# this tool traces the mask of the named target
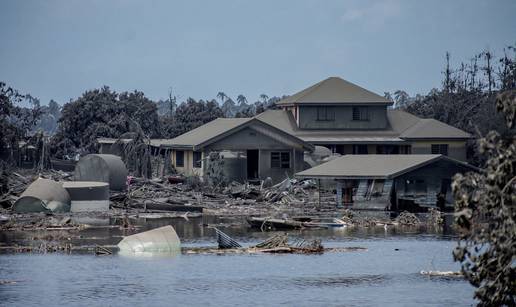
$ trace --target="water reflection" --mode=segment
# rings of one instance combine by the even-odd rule
[[[291,306],[316,305],[384,306],[388,305],[421,306],[466,306],[474,304],[472,287],[463,279],[433,278],[419,274],[420,270],[457,270],[458,266],[453,260],[451,252],[455,245],[454,238],[444,231],[425,228],[349,228],[340,229],[290,231],[289,236],[322,239],[324,245],[330,247],[342,247],[357,246],[366,247],[368,251],[339,253],[325,253],[321,255],[185,255],[138,257],[114,256],[96,257],[91,254],[6,254],[0,255],[0,279],[19,283],[0,285],[0,300],[4,306],[14,305],[104,305],[115,306],[144,305],[287,305]],[[2,242],[30,242],[30,238],[50,235],[64,241],[70,240],[75,245],[115,245],[124,236],[166,225],[173,225],[185,246],[216,246],[214,230],[208,225],[215,225],[245,245],[253,244],[274,234],[252,230],[242,223],[243,217],[230,218],[210,216],[191,218],[151,218],[147,216],[131,219],[134,229],[123,230],[114,226],[121,225],[121,219],[109,218],[102,221],[101,227],[69,232],[54,231],[4,232],[0,234]]]

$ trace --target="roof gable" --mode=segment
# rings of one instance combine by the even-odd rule
[[[174,138],[162,143],[162,146],[167,147],[192,147],[198,145],[207,141],[221,134],[236,128],[250,121],[252,118],[218,118],[214,120],[194,129],[187,132]]]
[[[245,128],[249,127],[277,140],[281,140],[288,145],[297,144],[307,150],[313,150],[313,145],[307,143],[301,139],[278,128],[255,118],[219,118],[208,123],[161,144],[163,147],[176,148],[184,148],[196,150],[207,146]],[[269,133],[265,133],[265,130],[269,130]]]
[[[392,104],[392,101],[385,98],[361,87],[338,77],[330,77],[311,86],[297,93],[278,102],[277,105],[308,104]]]

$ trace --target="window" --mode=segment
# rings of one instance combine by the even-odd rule
[[[202,166],[202,152],[193,152],[193,161],[192,161],[194,169],[195,168],[201,168]]]
[[[400,148],[400,153],[403,154],[411,154],[411,145],[401,145]]]
[[[271,168],[290,168],[290,152],[271,152]]]
[[[353,107],[352,110],[352,117],[353,121],[367,121],[369,120],[368,111],[367,107]]]
[[[448,144],[432,144],[431,147],[431,153],[433,154],[437,154],[448,155]]]
[[[353,145],[353,154],[368,154],[368,149],[367,145]]]
[[[379,154],[399,154],[400,152],[400,146],[396,145],[377,145],[376,149],[376,153]]]
[[[406,179],[405,190],[405,194],[410,195],[419,195],[426,194],[426,184],[424,180],[418,179],[408,179],[407,181]]]
[[[333,107],[329,107],[325,106],[323,107],[317,107],[317,120],[320,121],[334,121],[335,119],[335,112]]]
[[[184,151],[176,151],[176,161],[175,166],[178,167],[184,167]]]

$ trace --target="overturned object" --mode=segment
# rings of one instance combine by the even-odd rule
[[[13,205],[13,211],[20,213],[43,212],[69,212],[71,203],[69,194],[63,187],[63,183],[47,179],[39,178],[27,187],[27,189],[22,193],[17,201]]]
[[[220,249],[233,248],[238,248],[242,247],[238,242],[233,239],[223,232],[216,228],[215,229],[217,237],[218,246]]]
[[[126,184],[128,171],[123,161],[119,156],[107,154],[90,154],[81,158],[75,167],[74,177],[76,181],[89,181],[108,182],[111,190],[121,191],[126,189]]]
[[[146,253],[172,253],[180,251],[180,239],[172,226],[168,225],[162,227],[136,234],[128,236],[118,243],[119,248],[121,253],[131,254]]]
[[[71,199],[71,212],[105,211],[109,211],[109,184],[105,182],[83,181],[76,181],[74,182],[64,182],[63,186],[69,194]]]

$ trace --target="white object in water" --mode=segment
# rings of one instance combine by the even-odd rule
[[[128,236],[118,243],[119,248],[121,253],[125,254],[154,253],[172,253],[180,251],[180,239],[172,226],[168,225],[162,227],[136,234]]]

